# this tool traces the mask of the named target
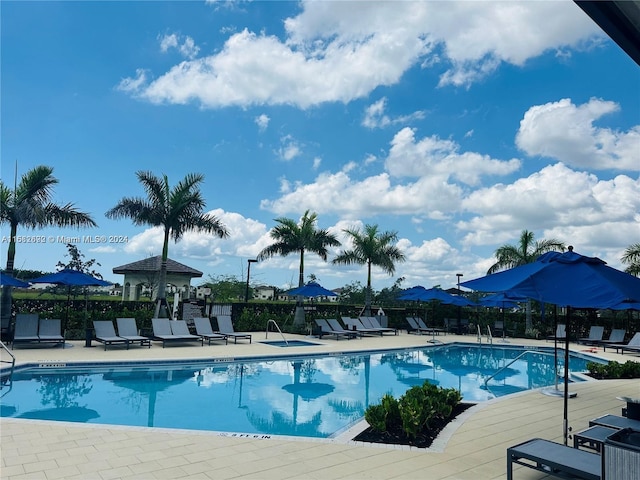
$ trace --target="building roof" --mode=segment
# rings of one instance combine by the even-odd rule
[[[153,272],[160,271],[161,257],[159,255],[113,268],[113,274],[121,274],[145,272]],[[203,272],[197,270],[175,261],[169,258],[167,261],[167,274],[175,274],[193,277],[202,277]]]

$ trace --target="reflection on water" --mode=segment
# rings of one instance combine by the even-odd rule
[[[553,385],[555,381],[554,356],[533,352],[511,364],[484,386],[484,381],[523,352],[518,349],[470,346],[440,347],[342,356],[324,356],[239,363],[192,364],[164,366],[113,367],[107,366],[85,370],[79,368],[54,370],[35,369],[14,374],[13,388],[3,399],[2,416],[113,424],[193,429],[265,435],[291,435],[329,438],[363,417],[366,408],[387,393],[398,397],[413,385],[420,385],[426,381],[445,387],[459,389],[465,401],[481,401],[527,389]],[[587,360],[571,359],[571,371],[584,371]]]

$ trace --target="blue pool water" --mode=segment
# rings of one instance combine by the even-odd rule
[[[266,340],[261,342],[261,343],[273,346],[282,347],[291,347],[312,346],[317,346],[322,345],[317,343],[301,340]]]
[[[498,347],[452,346],[338,355],[301,356],[286,358],[249,360],[240,362],[174,363],[164,365],[142,364],[51,367],[26,369],[14,371],[11,388],[2,390],[0,415],[10,417],[122,425],[176,428],[265,435],[289,435],[311,437],[331,437],[362,418],[368,405],[377,403],[386,392],[398,397],[413,385],[420,385],[426,380],[443,387],[453,387],[460,390],[465,401],[484,401],[501,395],[555,384],[554,356],[535,352],[523,356],[484,387],[484,379],[522,353],[523,349]],[[585,371],[588,357],[582,356],[570,359],[570,372]]]

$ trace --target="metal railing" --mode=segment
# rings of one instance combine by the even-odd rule
[[[0,363],[10,363],[12,368],[7,372],[3,370],[0,374],[1,379],[0,386],[0,390],[4,385],[9,384],[10,386],[11,382],[12,376],[15,365],[15,357],[12,353],[2,341],[0,341],[0,346],[11,358],[11,360],[7,360],[0,358]]]
[[[488,382],[510,366],[524,356],[532,353],[553,356],[555,354],[551,353],[537,350],[527,350],[522,353],[500,368],[495,372],[484,380],[484,384],[486,388]]]
[[[288,341],[287,340],[280,329],[276,321],[270,318],[267,322],[266,328],[265,339],[269,338],[268,337],[269,327],[270,324],[273,324],[282,337],[282,338],[287,346],[288,345]]]

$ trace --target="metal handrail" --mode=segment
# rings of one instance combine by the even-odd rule
[[[265,339],[267,339],[268,338],[269,324],[273,324],[276,328],[282,337],[286,345],[288,346],[288,342],[287,340],[280,329],[276,321],[270,318],[267,322],[266,328]]]
[[[8,375],[5,376],[4,372],[2,372],[2,381],[0,385],[0,389],[5,383],[5,377],[11,381],[12,376],[15,365],[15,357],[12,353],[2,341],[0,341],[0,346],[3,350],[7,352],[11,358],[11,361],[2,359],[0,359],[0,362],[5,363],[11,363],[11,367],[9,371]]]
[[[547,352],[536,350],[527,350],[513,359],[508,363],[499,369],[493,374],[486,378],[484,382],[486,388],[488,382],[489,381],[518,360],[525,355],[533,353],[552,356],[554,354]]]

